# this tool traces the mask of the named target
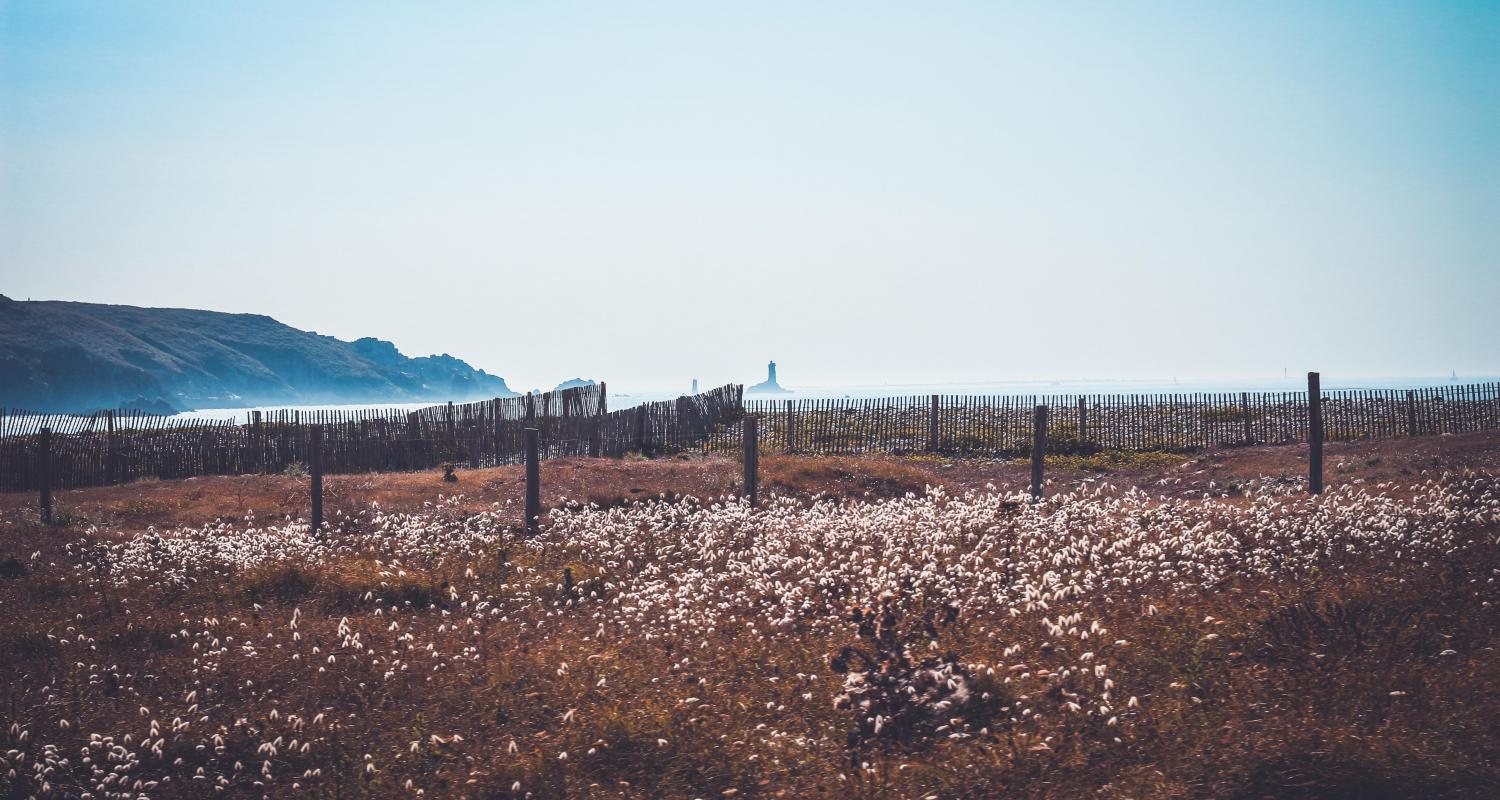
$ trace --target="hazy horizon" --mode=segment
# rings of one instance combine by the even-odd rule
[[[12,297],[251,312],[348,340],[374,335],[415,356],[447,352],[527,390],[583,376],[636,392],[759,380],[773,357],[787,386],[927,385],[1029,380],[1220,380],[1321,372],[1342,378],[1500,374],[1494,311],[1500,287],[1500,3],[1018,6],[984,4],[707,7],[687,3],[411,6],[24,2],[0,2],[0,292]]]
[[[984,393],[987,387],[1002,395],[1026,389],[1046,393],[1049,387],[1062,386],[1061,391],[1105,392],[1112,383],[1146,393],[1171,393],[1179,385],[1181,391],[1269,390],[1284,384],[1288,390],[1297,390],[1305,381],[1305,372],[1294,372],[1287,368],[1285,374],[1204,376],[1190,375],[1123,375],[1108,377],[1081,375],[1049,375],[1009,378],[906,381],[898,375],[884,381],[826,382],[805,376],[799,380],[786,380],[785,364],[777,363],[780,384],[795,391],[796,396],[818,398],[845,395],[852,391],[857,395],[948,392],[955,394]],[[1451,383],[1485,383],[1500,379],[1500,373],[1459,374],[1455,369],[1446,374],[1440,372],[1400,374],[1323,372],[1324,388],[1391,388],[1433,386]],[[663,399],[687,393],[694,379],[690,376],[673,383],[650,384],[633,381],[630,376],[588,375],[579,373],[556,382],[580,379],[610,383],[613,395]],[[729,382],[748,386],[766,379],[766,363],[753,368],[723,365],[711,373],[732,375],[718,383],[699,382],[701,391]],[[242,408],[321,408],[420,407],[432,404],[428,401],[386,403],[353,401],[343,404],[303,404],[291,401],[279,404],[246,406]],[[514,392],[549,391],[557,385],[520,385],[507,377],[507,385]],[[11,298],[26,302],[70,302],[54,298],[21,298]],[[408,358],[435,354],[402,351]],[[204,408],[195,411],[227,409]],[[470,364],[482,370],[484,365]]]

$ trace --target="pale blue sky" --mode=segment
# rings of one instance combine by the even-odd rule
[[[1331,375],[1500,374],[1500,3],[1001,3],[388,3],[0,2],[0,293],[26,297],[258,312],[342,338],[379,335],[411,354],[448,351],[528,388],[583,374],[633,389],[757,379],[772,356],[789,384],[1182,376],[1212,379],[1320,369]]]

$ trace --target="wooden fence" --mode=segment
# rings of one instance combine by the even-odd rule
[[[1207,394],[1002,396],[959,396],[931,395],[896,398],[825,400],[751,400],[744,409],[759,418],[758,438],[761,451],[811,454],[916,453],[1018,457],[1031,453],[1036,405],[1046,405],[1050,411],[1045,447],[1049,454],[1084,454],[1108,450],[1188,452],[1218,446],[1306,442],[1309,428],[1306,392],[1266,393],[1243,392]],[[1339,390],[1322,392],[1323,428],[1326,442],[1463,432],[1500,428],[1500,384],[1491,383],[1408,390]],[[704,449],[728,454],[739,451],[742,433],[736,424],[708,438]]]
[[[311,425],[322,425],[324,471],[336,473],[429,469],[446,462],[475,467],[521,462],[526,428],[537,428],[539,458],[690,452],[743,453],[745,413],[756,415],[756,451],[811,454],[932,453],[1010,458],[1032,455],[1037,405],[1048,406],[1046,454],[1084,454],[1107,450],[1187,452],[1219,446],[1305,442],[1310,438],[1306,392],[1148,395],[928,396],[858,400],[743,400],[742,386],[729,385],[696,395],[609,412],[603,384],[540,395],[402,410],[256,413],[247,422],[166,419],[137,412],[110,412],[81,416],[0,412],[0,491],[36,490],[41,428],[51,428],[51,486],[61,488],[114,484],[146,477],[167,479],[206,475],[280,472],[311,460]],[[1335,390],[1321,393],[1322,426],[1327,442],[1500,429],[1500,383],[1405,390]]]
[[[733,384],[693,396],[608,413],[604,384],[544,394],[429,407],[417,410],[299,411],[252,412],[247,421],[171,419],[132,411],[110,411],[89,415],[36,414],[23,411],[0,411],[0,492],[37,489],[40,431],[50,429],[52,487],[61,488],[107,485],[145,478],[173,479],[207,475],[281,472],[312,459],[312,425],[322,426],[321,456],[325,473],[346,473],[427,469],[448,462],[475,467],[517,463],[524,457],[524,428],[537,428],[541,458],[575,455],[619,456],[632,451],[657,453],[699,448],[710,432],[740,419],[741,387]]]

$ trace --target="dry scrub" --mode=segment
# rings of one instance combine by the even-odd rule
[[[9,720],[0,735],[0,794],[12,797],[894,797],[1481,797],[1500,780],[1500,667],[1495,656],[1500,487],[1492,474],[1468,471],[1395,483],[1348,483],[1315,500],[1272,480],[1223,497],[1184,499],[1096,484],[1033,505],[1018,493],[913,489],[919,474],[893,466],[876,476],[799,474],[848,466],[767,463],[770,481],[838,480],[848,498],[906,492],[886,501],[776,499],[759,511],[725,498],[661,497],[558,509],[535,539],[515,531],[513,508],[451,497],[417,510],[347,509],[323,536],[299,522],[237,514],[235,521],[134,533],[10,526],[0,558],[0,665]]]

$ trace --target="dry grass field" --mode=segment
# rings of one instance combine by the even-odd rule
[[[1060,458],[1050,464],[1047,501],[1026,501],[1029,464],[932,459],[764,457],[761,510],[734,501],[739,464],[718,458],[563,460],[543,464],[545,527],[535,538],[520,532],[521,470],[463,470],[449,483],[436,472],[327,478],[329,532],[308,531],[306,482],[290,476],[225,477],[59,492],[56,524],[40,525],[30,495],[0,495],[0,797],[867,798],[1110,797],[1322,798],[1491,797],[1500,783],[1500,435],[1479,434],[1329,446],[1327,495],[1305,497],[1302,448],[1241,448],[1203,454]]]

